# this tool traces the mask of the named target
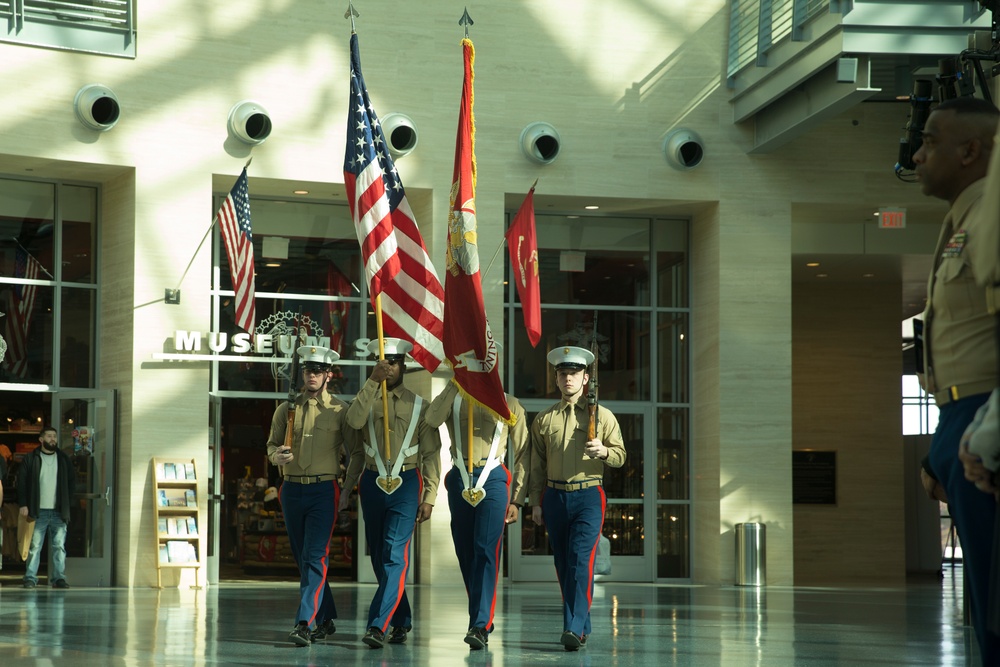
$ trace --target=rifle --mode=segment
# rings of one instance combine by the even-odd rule
[[[595,309],[593,317],[593,333],[591,345],[591,351],[594,356],[594,360],[591,374],[589,379],[587,400],[589,413],[588,432],[588,440],[596,439],[597,431],[598,384],[598,365],[599,351],[597,337],[598,312]]]
[[[289,380],[288,401],[288,414],[284,442],[283,446],[289,450],[292,449],[294,429],[294,423],[296,408],[297,385],[299,372],[299,356],[297,350],[299,339],[299,314],[296,319],[295,326],[294,346],[292,352],[293,356]]]

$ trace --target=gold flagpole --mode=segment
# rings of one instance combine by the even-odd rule
[[[387,384],[385,379],[381,383],[381,387],[383,410],[384,436],[385,461],[387,465],[391,457],[390,428],[388,413]],[[379,359],[385,360],[381,299],[381,293],[376,296],[376,319],[378,339]],[[387,476],[389,476],[389,472],[387,467]]]
[[[467,465],[468,471],[470,475],[470,484],[474,466],[473,457],[473,435],[474,431],[473,424],[473,405],[471,400],[466,399],[468,418],[467,440],[468,444],[467,449],[468,450]]]

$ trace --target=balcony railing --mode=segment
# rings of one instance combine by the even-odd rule
[[[0,0],[0,42],[4,42],[130,58],[135,58],[135,0]]]

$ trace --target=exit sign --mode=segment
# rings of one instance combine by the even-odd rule
[[[879,228],[884,229],[901,229],[906,227],[906,208],[879,208]]]

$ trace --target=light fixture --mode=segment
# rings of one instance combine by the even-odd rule
[[[405,114],[397,112],[387,113],[381,120],[382,130],[388,145],[390,156],[395,160],[407,155],[414,150],[418,142],[418,135],[413,120]]]
[[[866,273],[861,277],[866,278],[871,278],[875,277],[875,274],[873,273]]]
[[[662,150],[667,162],[672,168],[683,171],[693,169],[701,163],[704,157],[704,145],[700,136],[692,130],[680,128],[668,133],[663,141]]]
[[[566,215],[567,219],[579,219],[580,216],[578,215]]]
[[[76,94],[73,104],[76,117],[82,124],[90,129],[103,132],[113,128],[120,118],[120,105],[117,97],[111,89],[101,84],[91,84],[81,88]]]
[[[281,265],[280,263],[270,262],[269,263],[265,263],[265,267],[274,268],[280,267]]]
[[[810,262],[806,264],[807,267],[811,267],[812,268],[820,266],[820,263],[818,262]]]
[[[294,189],[293,194],[298,195],[305,195],[310,194],[308,190],[299,189],[301,190],[295,190]]]
[[[560,137],[557,130],[550,123],[538,121],[530,123],[522,130],[519,139],[522,154],[530,161],[541,164],[549,164],[557,158],[560,150]]]
[[[596,205],[586,205],[584,208],[587,210],[598,210],[600,206]]]
[[[828,276],[828,274],[824,273],[823,273],[816,274],[816,277],[819,278],[827,278]]]
[[[250,100],[244,100],[236,104],[231,108],[228,118],[227,127],[231,135],[244,143],[251,145],[257,145],[266,140],[272,131],[272,122],[266,109],[258,103]]]

